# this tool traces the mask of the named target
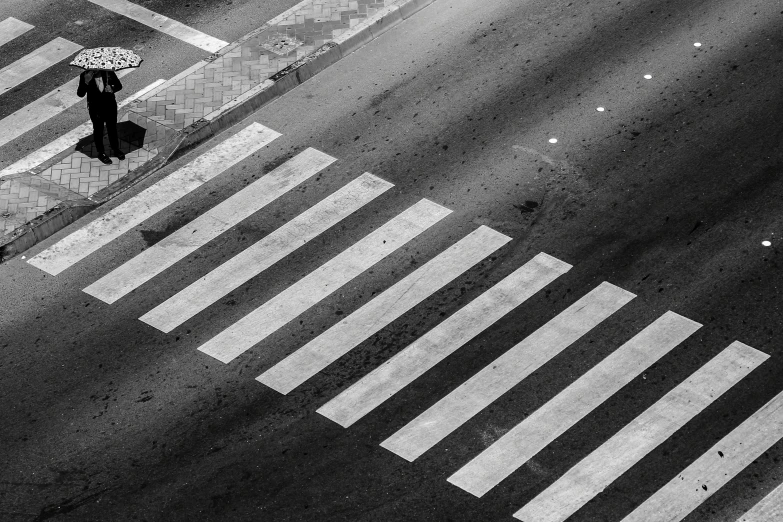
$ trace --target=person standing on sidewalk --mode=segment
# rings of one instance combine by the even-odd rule
[[[122,85],[115,72],[103,70],[88,70],[81,73],[77,93],[79,97],[87,96],[88,110],[93,127],[93,134],[95,146],[98,153],[98,158],[105,164],[112,164],[111,160],[104,150],[103,139],[104,123],[107,129],[110,145],[115,156],[121,161],[126,157],[120,150],[117,132],[117,124],[118,108],[115,93],[122,89]]]

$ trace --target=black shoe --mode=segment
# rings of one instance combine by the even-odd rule
[[[114,151],[114,155],[121,161],[125,159],[125,154],[120,151]]]
[[[112,160],[104,153],[100,153],[97,158],[105,164],[112,164]]]

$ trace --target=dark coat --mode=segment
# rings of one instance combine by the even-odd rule
[[[116,104],[114,93],[100,92],[94,78],[88,83],[85,82],[85,75],[87,70],[80,75],[79,85],[77,91],[77,96],[82,97],[87,96],[88,104],[96,108],[108,104]],[[122,89],[122,85],[116,74],[112,71],[105,71],[107,82],[115,93]],[[95,77],[101,74],[101,71],[96,71]]]

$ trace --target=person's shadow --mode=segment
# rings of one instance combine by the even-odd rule
[[[130,121],[124,121],[117,124],[118,137],[121,151],[126,155],[143,147],[146,129]],[[92,134],[79,139],[74,149],[80,152],[91,158],[98,158],[98,154]],[[103,142],[105,152],[111,155],[111,149],[107,135],[104,131]]]

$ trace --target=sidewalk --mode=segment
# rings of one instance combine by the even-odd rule
[[[0,261],[10,258],[66,226],[163,166],[175,152],[205,140],[242,119],[262,105],[282,94],[378,36],[435,0],[305,0],[247,35],[127,104],[119,120],[118,129],[125,160],[108,165],[100,163],[90,137],[61,152],[38,166],[0,178],[0,235]]]

